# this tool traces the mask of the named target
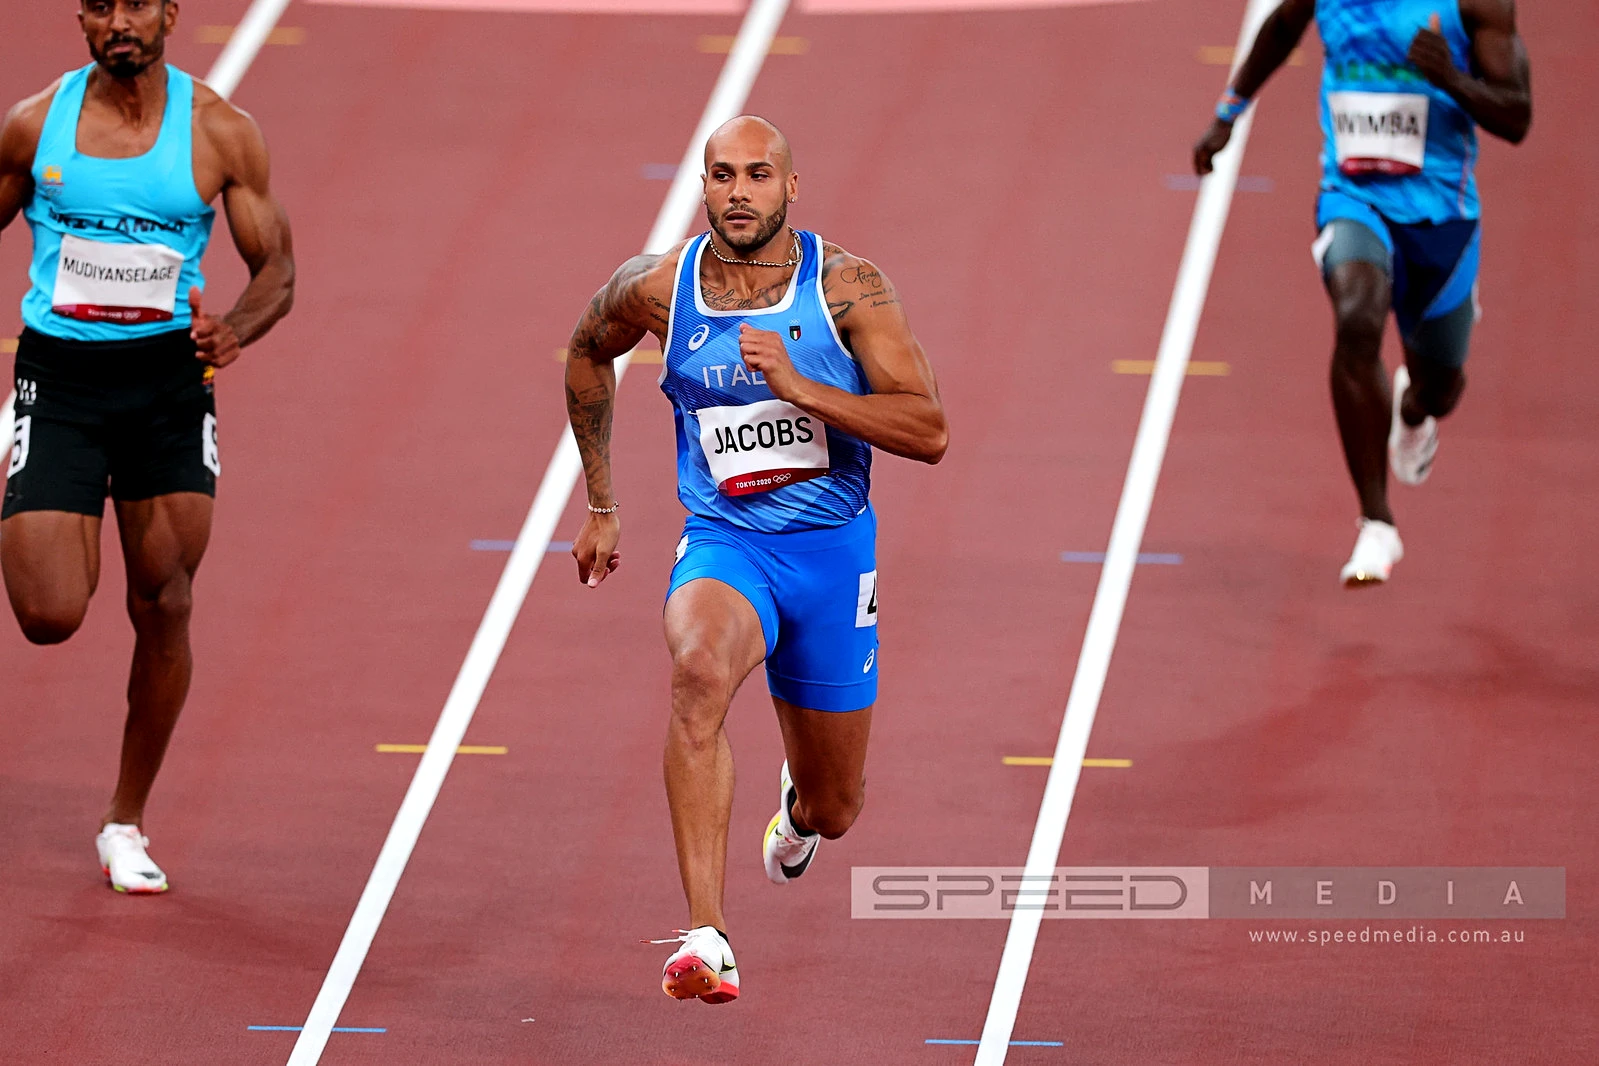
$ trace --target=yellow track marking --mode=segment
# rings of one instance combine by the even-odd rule
[[[1235,52],[1235,46],[1201,46],[1198,50],[1198,61],[1204,65],[1232,66]],[[1304,66],[1306,61],[1302,49],[1295,49],[1291,54],[1287,64],[1291,66]]]
[[[794,36],[774,36],[768,55],[802,55],[808,52],[810,42],[806,38]],[[702,53],[723,55],[730,54],[735,37],[728,35],[701,35],[697,42],[697,50]]]
[[[1225,362],[1192,360],[1188,364],[1186,373],[1190,376],[1229,376],[1231,365]],[[1119,359],[1112,361],[1111,367],[1114,373],[1132,375],[1152,375],[1155,364],[1153,360],[1135,360]]]
[[[426,751],[426,744],[376,744],[376,751],[380,753],[395,753],[420,754]],[[457,754],[468,755],[503,755],[508,754],[508,748],[504,746],[481,746],[463,745],[457,748]]]
[[[641,349],[634,352],[632,359],[633,363],[643,365],[661,365],[663,357],[660,349]],[[555,361],[563,363],[567,361],[568,351],[565,347],[555,351]]]
[[[13,353],[17,350],[18,342],[17,338],[0,339],[0,353],[4,353],[8,354]]]
[[[201,25],[196,32],[196,40],[203,44],[227,44],[237,27],[227,25]],[[299,45],[304,43],[306,35],[304,28],[292,27],[276,27],[268,35],[266,43],[273,45]]]
[[[1051,766],[1053,762],[1053,757],[1011,756],[1007,756],[1002,759],[1003,765],[1014,766]],[[1131,759],[1099,758],[1085,758],[1081,764],[1086,768],[1129,768],[1133,765]]]

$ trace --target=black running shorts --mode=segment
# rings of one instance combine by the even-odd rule
[[[187,329],[124,342],[75,342],[24,330],[15,358],[15,422],[2,517],[41,509],[101,516],[107,494],[119,501],[141,500],[179,492],[214,494],[220,469],[213,388],[208,366],[199,360]]]

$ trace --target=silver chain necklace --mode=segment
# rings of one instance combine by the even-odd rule
[[[803,251],[799,236],[796,230],[793,239],[791,258],[785,262],[780,263],[755,260],[749,260],[731,259],[721,254],[717,249],[713,239],[707,242],[709,248],[715,258],[728,265],[779,268],[786,268],[799,265],[803,257]]]

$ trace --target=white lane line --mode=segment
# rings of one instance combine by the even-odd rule
[[[1250,129],[1252,111],[1237,121],[1229,147],[1215,159],[1215,172],[1204,180],[1195,209],[1098,586],[1026,863],[1025,875],[1046,878],[1057,865],[1062,840],[1117,636],[1203,306]],[[1001,1066],[1005,1061],[1043,913],[1036,910],[1015,910],[1012,916],[974,1066]],[[1262,22],[1279,0],[1248,0],[1236,55],[1244,57]]]
[[[237,87],[289,4],[290,0],[254,0],[211,69],[205,80],[220,96],[229,97]]]
[[[205,82],[223,98],[230,98],[291,0],[254,0],[241,23],[205,78]],[[16,395],[12,390],[0,408],[0,464],[6,464],[14,441],[14,407]]]
[[[581,474],[581,459],[569,427],[564,430],[527,517],[331,965],[295,1045],[287,1066],[313,1066],[318,1062],[362,966],[391,899],[504,646],[560,518]],[[665,251],[685,235],[698,206],[702,146],[714,128],[737,114],[747,98],[787,8],[789,0],[754,0],[692,138],[643,250],[654,255]],[[616,371],[620,381],[630,356],[618,360]]]

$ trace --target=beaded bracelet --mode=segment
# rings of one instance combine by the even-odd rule
[[[609,508],[597,508],[590,504],[588,506],[588,510],[594,514],[610,514],[616,512],[620,506],[619,501],[614,503]]]

